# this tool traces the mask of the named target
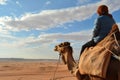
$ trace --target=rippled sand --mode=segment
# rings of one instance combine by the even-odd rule
[[[61,61],[59,64],[57,69],[57,62],[55,61],[50,62],[44,61],[21,61],[15,62],[17,61],[14,61],[10,62],[0,62],[0,80],[53,80],[54,77],[54,80],[77,80],[74,76],[73,77],[67,69],[66,65],[64,65]],[[55,72],[56,70],[56,74]]]

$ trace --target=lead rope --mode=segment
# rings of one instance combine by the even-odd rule
[[[114,35],[115,41],[118,47],[120,47],[120,46],[116,38],[115,33],[112,35]]]
[[[53,75],[53,78],[49,80],[56,80],[55,76],[60,62],[60,57],[61,55],[59,53],[59,57],[56,68]]]
[[[119,57],[113,52],[107,48],[105,46],[106,51],[107,50],[112,54],[114,54],[112,55],[120,61],[120,57]],[[116,43],[119,48],[120,46],[116,38],[115,33],[115,32],[111,34],[114,36],[115,40]]]

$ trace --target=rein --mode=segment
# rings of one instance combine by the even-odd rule
[[[115,33],[112,35],[114,35],[115,41],[118,47],[120,47],[120,46],[116,38]]]
[[[115,54],[115,53],[104,46],[106,50],[107,50],[112,54],[113,54],[114,57],[120,61],[120,57]],[[117,31],[113,32],[110,36],[112,36],[113,34],[115,41],[115,42],[119,48],[120,46],[118,42],[115,34]]]
[[[55,76],[58,68],[60,62],[60,58],[61,54],[59,54],[59,57],[57,63],[56,68],[53,75],[53,78],[49,80],[56,80]]]

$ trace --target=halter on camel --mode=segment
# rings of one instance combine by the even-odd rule
[[[54,51],[58,51],[60,56],[61,56],[62,59],[65,65],[67,62],[66,63],[67,59],[66,61],[67,57],[66,59],[64,52],[65,50],[63,49],[70,47],[71,49],[71,53],[72,51],[72,49],[69,42],[64,42],[56,46],[55,47]]]

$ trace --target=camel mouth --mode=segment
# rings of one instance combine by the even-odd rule
[[[54,49],[54,51],[57,51],[57,49]]]
[[[55,45],[54,51],[58,51],[57,45],[56,47]]]

